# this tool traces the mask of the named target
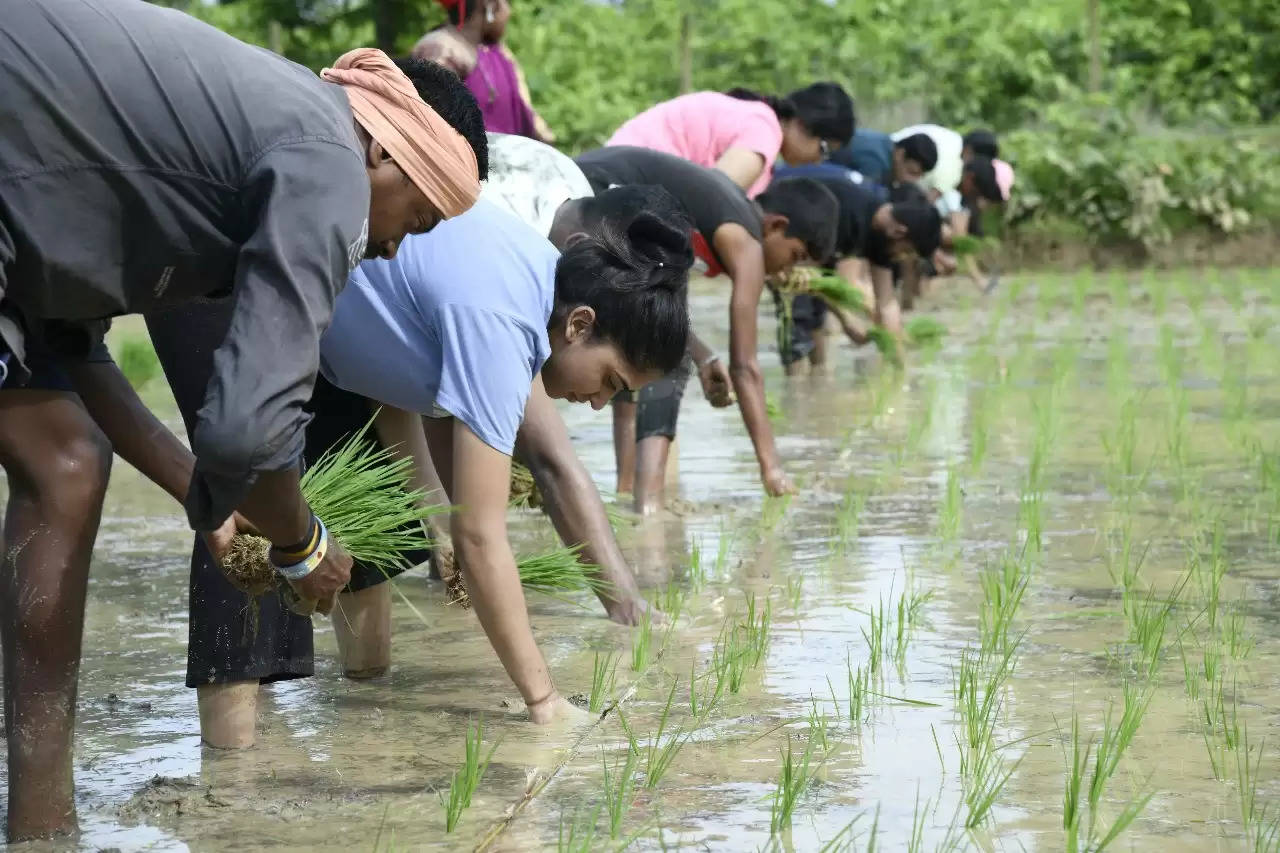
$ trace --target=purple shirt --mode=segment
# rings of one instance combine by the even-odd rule
[[[481,111],[486,131],[496,133],[515,134],[536,139],[534,115],[532,109],[521,96],[515,67],[498,45],[480,45],[477,49],[477,63],[471,74],[466,78],[465,83],[476,99]]]

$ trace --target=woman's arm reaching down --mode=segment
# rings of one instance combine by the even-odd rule
[[[757,356],[758,321],[759,301],[764,288],[765,267],[761,244],[740,225],[732,223],[719,227],[714,236],[715,248],[732,280],[732,291],[730,303],[730,373],[745,425],[753,443],[767,494],[778,496],[794,492],[794,487],[781,467],[766,409],[763,379]]]
[[[452,541],[475,613],[509,677],[521,693],[533,722],[546,723],[576,711],[558,694],[544,658],[534,638],[515,561],[507,536],[506,517],[510,477],[510,457],[489,446],[459,419],[444,418],[428,421],[427,436],[433,458],[450,458],[450,464],[438,467],[446,491],[455,507],[451,523]]]
[[[597,577],[609,586],[596,591],[610,618],[623,624],[636,625],[648,608],[618,545],[599,494],[589,474],[576,455],[563,421],[545,390],[540,377],[535,380],[516,442],[516,455],[532,472],[543,495],[545,510],[566,546],[582,545],[583,559],[598,568]]]

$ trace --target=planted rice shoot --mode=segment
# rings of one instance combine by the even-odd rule
[[[632,670],[637,673],[644,672],[649,666],[652,642],[652,617],[647,611],[640,620],[632,640]]]
[[[474,728],[468,726],[466,734],[464,764],[453,774],[447,801],[442,795],[441,800],[446,812],[446,832],[453,832],[463,811],[471,805],[472,798],[484,774],[497,747],[496,742],[482,758],[482,718],[478,718]]]
[[[599,848],[599,843],[596,837],[600,807],[598,803],[593,809],[585,810],[577,807],[567,821],[562,808],[557,839],[557,853],[595,853]]]
[[[938,344],[947,333],[946,327],[937,319],[927,315],[910,317],[904,324],[904,330],[908,341],[914,346],[920,347]]]
[[[1126,685],[1123,714],[1114,722],[1113,707],[1105,713],[1101,739],[1095,743],[1091,736],[1087,741],[1081,739],[1079,715],[1073,712],[1071,741],[1063,804],[1063,823],[1067,851],[1102,851],[1114,842],[1142,812],[1154,792],[1150,791],[1127,800],[1109,825],[1101,821],[1101,804],[1108,785],[1115,773],[1121,758],[1134,738],[1151,698],[1150,688]]]
[[[1010,765],[1006,763],[998,750],[989,747],[970,752],[962,748],[961,753],[963,798],[966,809],[965,827],[973,830],[989,820],[990,812],[1022,760],[1022,755]]]
[[[857,539],[860,518],[866,503],[866,494],[862,492],[851,489],[845,492],[841,505],[836,515],[835,526],[835,534],[837,542],[842,550]]]
[[[960,527],[963,495],[963,491],[957,471],[953,466],[948,471],[943,503],[941,507],[938,532],[939,538],[945,542],[954,540],[958,535]]]
[[[629,745],[623,758],[615,761],[611,767],[602,750],[603,782],[605,797],[605,805],[609,820],[609,838],[617,840],[620,836],[624,819],[634,800],[634,789],[637,776],[636,772],[639,755],[638,751]]]
[[[386,572],[408,568],[404,554],[431,546],[423,522],[437,514],[448,512],[449,506],[424,504],[422,491],[407,488],[413,461],[410,457],[399,458],[379,447],[368,437],[371,421],[341,444],[327,451],[301,478],[300,489],[313,511],[324,523],[331,537],[354,559]],[[268,558],[271,542],[261,537],[238,533],[222,566],[229,582],[253,597],[275,588],[279,578]]]
[[[593,713],[600,714],[605,710],[605,704],[615,685],[618,660],[618,654],[609,654],[603,657],[598,651],[594,657],[592,682],[588,705],[589,710]]]
[[[696,659],[691,662],[689,696],[691,716],[699,723],[707,717],[723,696],[725,681],[721,674],[714,666],[708,671],[699,676],[695,675]],[[703,685],[699,689],[699,682]]]
[[[673,682],[656,731],[650,735],[642,748],[622,718],[633,750],[645,759],[644,786],[649,789],[655,788],[666,774],[675,758],[692,733],[684,731],[678,727],[668,735],[667,728],[674,698],[679,681],[678,677]]]
[[[812,739],[807,742],[804,750],[798,757],[793,753],[792,739],[789,735],[785,747],[782,751],[782,761],[779,779],[773,795],[771,806],[771,834],[775,836],[791,826],[792,819],[796,805],[807,789],[811,780],[811,765],[814,743]]]
[[[983,652],[1002,651],[1008,647],[1010,640],[1010,630],[1025,595],[1030,577],[1030,567],[1007,551],[1000,559],[998,567],[983,569],[978,573],[984,596],[980,611],[980,632]]]

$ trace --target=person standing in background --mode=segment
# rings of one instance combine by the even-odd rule
[[[752,198],[763,192],[771,182],[774,163],[780,157],[790,165],[817,163],[848,143],[855,130],[854,102],[838,83],[818,82],[780,98],[738,88],[725,93],[705,91],[689,94],[655,105],[621,125],[605,146],[632,146],[664,152],[725,173]]]
[[[532,107],[527,86],[515,57],[502,43],[511,10],[508,0],[437,0],[445,8],[456,33],[475,50],[475,63],[463,79],[480,106],[487,131],[519,135],[550,143],[555,141],[554,134]],[[431,60],[435,58],[424,53],[435,40],[430,33],[415,47],[414,56]]]

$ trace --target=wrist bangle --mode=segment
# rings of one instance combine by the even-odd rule
[[[554,686],[551,691],[538,700],[532,701],[526,701],[526,707],[530,708],[548,701],[556,695],[556,691]]]
[[[322,522],[317,517],[318,535],[314,550],[309,554],[297,561],[287,565],[279,565],[272,560],[273,567],[277,572],[288,580],[295,581],[305,578],[322,562],[327,552],[329,543],[327,530]]]
[[[277,554],[291,563],[299,561],[314,551],[319,539],[319,519],[312,512],[310,519],[308,532],[305,538],[294,544],[287,546],[273,546]]]

